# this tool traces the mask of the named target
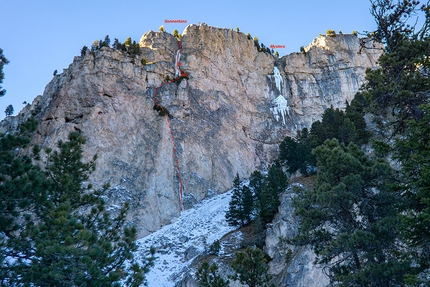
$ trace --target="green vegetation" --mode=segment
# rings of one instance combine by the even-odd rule
[[[279,195],[286,190],[288,183],[287,178],[282,169],[282,167],[278,161],[270,166],[267,176],[260,182],[260,175],[254,173],[252,174],[256,175],[255,181],[251,175],[251,178],[255,184],[254,189],[256,196],[256,205],[257,213],[261,222],[265,224],[271,222],[278,211],[278,208],[280,204]],[[262,189],[258,190],[259,186]]]
[[[353,30],[352,33],[353,35],[358,36],[358,34],[356,30]]]
[[[5,110],[5,114],[6,116],[10,116],[14,113],[14,109],[12,105],[11,104],[7,106]]]
[[[164,26],[165,25],[161,25],[159,29],[160,32],[164,32],[165,31]]]
[[[238,281],[243,284],[246,284],[250,287],[266,286],[266,284],[270,278],[268,274],[268,268],[266,256],[259,248],[249,247],[244,251],[235,252],[235,258],[231,265],[236,274],[231,278]]]
[[[103,194],[108,185],[99,190],[94,190],[91,185],[85,184],[95,167],[96,156],[86,164],[82,162],[84,139],[77,133],[71,133],[67,142],[59,142],[55,151],[47,150],[48,159],[43,171],[39,166],[34,165],[31,157],[18,155],[16,151],[27,147],[31,136],[38,124],[34,120],[30,120],[20,127],[20,133],[15,135],[8,134],[0,136],[0,210],[2,214],[0,218],[0,276],[2,285],[15,286],[117,286],[121,281],[127,286],[138,286],[145,281],[144,274],[151,265],[153,257],[140,265],[134,261],[132,252],[136,250],[136,230],[132,227],[125,227],[125,221],[128,205],[124,205],[115,217],[107,212]],[[33,153],[35,160],[39,159],[40,148],[34,145]]]
[[[205,262],[200,266],[200,267],[197,272],[196,275],[197,280],[200,286],[205,287],[228,287],[229,285],[229,281],[222,278],[218,273],[218,266],[215,264],[209,265],[209,263]]]
[[[172,116],[167,108],[160,105],[157,105],[157,104],[153,106],[153,109],[157,111],[158,111],[160,116],[165,116],[166,114],[169,118],[173,118],[173,116]]]
[[[336,36],[336,32],[334,30],[328,29],[330,30],[326,30],[326,35],[331,37],[335,37]]]
[[[240,31],[239,27],[236,27],[236,32],[240,32]]]
[[[229,204],[229,209],[226,214],[226,221],[232,226],[242,227],[253,222],[257,222],[260,224],[265,224],[271,222],[276,214],[280,203],[279,197],[282,192],[284,192],[287,186],[287,178],[282,169],[282,167],[279,162],[274,162],[270,167],[267,175],[263,176],[259,171],[255,171],[251,174],[249,186],[242,184],[238,175],[235,178],[233,182],[233,191],[232,198]]]
[[[251,34],[249,32],[247,35],[247,39],[250,40],[252,39]]]
[[[359,94],[350,105],[346,102],[346,108],[345,112],[331,107],[325,110],[321,121],[317,121],[312,124],[310,132],[306,127],[299,131],[296,138],[286,137],[280,146],[280,154],[279,158],[282,163],[290,174],[292,174],[299,170],[301,174],[308,175],[312,173],[316,164],[316,157],[310,152],[316,147],[323,144],[325,140],[335,138],[342,144],[347,145],[352,142],[360,146],[368,143],[371,135],[366,129],[366,124],[364,118],[363,104],[362,103],[363,99]]]
[[[253,42],[254,40],[254,44],[258,51],[262,50],[261,49],[258,38],[256,37],[254,37]]]
[[[253,196],[248,186],[242,185],[238,173],[233,182],[233,191],[232,198],[229,204],[229,209],[226,214],[226,219],[230,226],[236,226],[240,227],[250,223],[252,219],[253,203]]]
[[[430,82],[429,78],[430,64],[428,53],[430,49],[430,4],[419,7],[416,1],[401,1],[394,3],[389,1],[371,0],[371,12],[378,24],[377,30],[368,35],[385,44],[385,52],[378,61],[380,68],[366,71],[366,83],[344,112],[330,108],[324,113],[322,121],[313,124],[310,132],[302,130],[295,139],[286,139],[281,146],[281,159],[291,172],[314,164],[318,170],[314,189],[294,189],[297,195],[293,201],[295,213],[300,219],[299,233],[292,241],[301,245],[311,244],[318,256],[318,262],[328,264],[328,272],[331,282],[335,286],[428,286],[430,282],[430,256],[428,252],[430,237],[428,226],[430,219],[430,161],[430,92]],[[422,10],[425,18],[421,28],[407,25],[417,10]],[[368,132],[363,116],[366,112],[376,126],[372,135]],[[368,143],[371,136],[374,153],[366,153],[359,148]],[[301,163],[297,153],[307,153],[310,149],[315,159],[304,157],[306,164]]]
[[[306,52],[304,46],[301,46],[300,48],[300,52],[304,54],[306,54]]]
[[[4,57],[3,51],[0,47],[0,84],[4,83],[3,82],[4,76],[3,69],[4,65],[8,64],[9,62],[5,56]],[[6,91],[4,88],[3,90],[1,84],[0,87],[0,97],[5,95]]]
[[[213,242],[209,247],[208,253],[209,255],[213,255],[217,256],[219,253],[221,249],[221,245],[219,240],[217,240]]]
[[[87,46],[83,46],[81,50],[81,57],[85,56],[87,51],[88,51],[88,47]]]
[[[176,28],[173,32],[173,34],[179,41],[181,39],[181,35],[179,34],[177,29]]]
[[[380,283],[388,284],[398,281],[406,269],[390,252],[396,248],[396,227],[399,223],[395,216],[393,195],[387,188],[387,181],[390,176],[390,167],[381,160],[373,159],[368,156],[353,143],[346,146],[333,139],[326,142],[313,150],[317,160],[318,172],[314,190],[296,190],[297,195],[294,199],[295,214],[301,218],[299,233],[295,240],[302,244],[312,244],[318,256],[320,263],[328,264],[334,262],[330,269],[330,279],[334,282],[342,281],[345,286],[369,286]]]

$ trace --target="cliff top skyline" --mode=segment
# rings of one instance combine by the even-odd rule
[[[126,5],[116,1],[75,1],[71,3],[54,3],[46,0],[36,2],[21,0],[2,4],[4,30],[0,30],[0,47],[10,63],[4,67],[5,78],[2,85],[7,91],[6,95],[0,98],[0,119],[4,118],[4,111],[7,105],[12,104],[16,115],[23,107],[24,100],[30,103],[36,96],[42,94],[46,84],[51,80],[55,69],[60,73],[73,61],[73,57],[79,55],[83,45],[90,46],[96,40],[104,39],[106,35],[110,36],[112,43],[115,37],[122,43],[128,36],[137,41],[149,30],[157,31],[162,24],[167,32],[172,33],[176,28],[181,34],[187,25],[202,22],[212,26],[235,29],[239,27],[240,31],[258,37],[260,42],[266,45],[285,46],[285,48],[275,49],[281,56],[300,51],[300,46],[306,46],[316,37],[329,29],[346,33],[370,31],[376,27],[369,10],[370,2],[361,0],[343,1],[338,0],[322,1],[313,0],[303,3],[275,1],[270,5],[265,4],[251,5],[243,1],[230,2],[224,1],[203,3],[193,0],[184,3],[168,0],[162,5],[149,5],[140,1],[128,1]]]

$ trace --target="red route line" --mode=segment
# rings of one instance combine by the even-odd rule
[[[164,116],[167,122],[169,131],[170,133],[173,146],[174,156],[174,161],[176,166],[178,179],[179,181],[179,198],[180,210],[182,213],[183,209],[183,185],[178,158],[178,156],[176,146],[175,139],[172,132],[170,120],[169,116],[166,112]],[[181,63],[177,61],[178,59],[178,53],[175,58],[175,66],[180,72],[180,76],[173,80],[162,83],[155,90],[155,92],[153,96],[154,105],[160,107],[162,112],[165,112],[164,108],[159,104],[157,102],[156,97],[158,93],[158,89],[167,84],[172,83],[185,77],[188,77],[188,74],[184,73],[179,67],[181,66]],[[181,50],[182,52],[182,46],[180,41],[178,41],[179,54]]]

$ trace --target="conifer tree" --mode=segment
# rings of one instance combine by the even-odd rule
[[[136,250],[136,229],[124,227],[128,204],[124,206],[116,216],[109,214],[102,196],[107,186],[100,190],[93,190],[91,186],[85,183],[95,167],[94,159],[87,163],[82,163],[82,146],[86,141],[77,133],[71,133],[67,142],[59,141],[57,151],[48,151],[50,157],[44,173],[29,160],[6,152],[2,166],[6,167],[1,170],[0,200],[6,203],[8,216],[1,220],[0,247],[6,253],[0,257],[2,279],[13,286],[116,286],[121,282],[126,286],[138,286],[144,282],[144,276],[153,261],[152,257],[140,265],[134,261],[132,252]],[[6,137],[1,140],[12,147],[10,138]],[[15,194],[9,199],[5,198],[10,194]],[[14,169],[6,169],[9,165]],[[37,153],[38,149],[32,149]]]
[[[124,41],[123,45],[126,46],[130,46],[132,43],[131,37],[129,37]]]
[[[286,176],[282,169],[282,167],[277,160],[269,169],[268,174],[266,178],[265,184],[260,195],[258,199],[260,208],[259,212],[259,216],[263,223],[267,223],[271,222],[278,211],[278,208],[280,204],[280,200],[279,197],[281,193],[285,191],[288,184],[288,181]]]
[[[8,64],[9,62],[5,56],[4,57],[3,51],[0,47],[0,84],[2,84],[3,82],[4,76],[3,69],[4,65]],[[5,95],[6,91],[7,90],[2,89],[2,86],[0,85],[0,97]]]
[[[409,252],[419,264],[415,264],[416,269],[408,275],[409,283],[417,284],[430,284],[430,253],[426,251],[430,243],[430,232],[429,228],[430,216],[430,111],[430,104],[419,106],[423,112],[423,116],[420,121],[410,120],[406,122],[408,129],[402,136],[396,139],[393,153],[394,157],[401,165],[400,171],[397,175],[397,180],[393,186],[393,188],[402,204],[400,215],[402,222],[402,234],[405,240],[410,246]]]
[[[36,127],[36,121],[31,119],[20,126],[20,134],[16,135],[9,134],[5,135],[0,135],[0,236],[0,286],[7,286],[12,284],[12,281],[20,276],[11,258],[20,258],[23,248],[27,248],[30,241],[22,239],[23,223],[28,213],[34,210],[35,206],[42,203],[46,197],[46,191],[49,185],[46,175],[39,167],[32,164],[32,159],[27,156],[18,156],[17,152],[27,147],[29,143],[29,137]]]
[[[233,191],[232,198],[229,204],[229,209],[226,214],[226,219],[230,226],[235,226],[240,227],[245,225],[251,222],[252,218],[253,206],[253,201],[254,201],[252,193],[248,186],[242,186],[238,173],[233,182]]]
[[[383,43],[385,52],[378,61],[380,69],[371,70],[366,73],[366,83],[359,94],[364,100],[366,111],[371,113],[374,121],[380,129],[382,141],[374,141],[380,155],[394,158],[398,164],[395,178],[390,186],[393,193],[397,196],[400,206],[398,213],[402,223],[398,226],[400,230],[398,241],[406,245],[399,251],[399,256],[412,257],[414,262],[413,268],[405,277],[405,283],[415,286],[426,286],[430,284],[430,256],[428,250],[430,239],[428,230],[429,210],[429,169],[428,165],[429,151],[429,120],[430,80],[429,76],[430,64],[428,53],[430,49],[430,6],[428,2],[421,6],[418,1],[407,0],[395,2],[378,0],[371,0],[371,13],[377,22],[377,29],[374,34],[375,38]],[[420,14],[420,21],[416,18]]]
[[[178,38],[179,41],[180,37],[179,33],[177,29],[176,28],[173,32],[173,35],[177,38]]]
[[[254,171],[251,175],[249,181],[249,186],[252,192],[253,192],[254,200],[254,213],[256,214],[260,214],[261,209],[260,202],[261,197],[263,192],[263,190],[266,184],[266,177],[259,171]]]
[[[317,147],[314,151],[317,157],[318,165],[318,171],[315,188],[310,190],[302,189],[296,190],[297,194],[293,201],[295,213],[300,219],[299,235],[295,239],[300,244],[311,244],[318,256],[318,262],[330,265],[329,274],[331,282],[340,286],[399,286],[410,265],[396,255],[398,232],[397,227],[399,223],[396,213],[396,200],[388,189],[387,179],[390,174],[390,167],[380,160],[374,160],[370,158],[354,144],[350,144],[346,147],[334,139],[326,141],[324,145]]]
[[[5,110],[5,115],[7,116],[11,116],[13,114],[14,110],[13,106],[12,105],[8,105]]]
[[[88,47],[87,46],[83,46],[81,50],[81,57],[85,56],[86,52],[88,51]]]
[[[430,98],[430,80],[429,76],[430,62],[428,58],[428,52],[430,48],[430,6],[428,2],[420,7],[420,2],[407,0],[398,2],[378,0],[371,0],[371,12],[378,26],[373,38],[384,43],[385,53],[377,60],[381,68],[368,71],[366,75],[366,83],[362,90],[362,94],[369,104],[367,110],[371,112],[378,122],[381,128],[386,131],[391,130],[392,134],[402,133],[407,128],[406,121],[410,119],[419,120],[423,115],[420,105],[428,102]],[[421,28],[416,24],[411,27],[410,22],[418,21],[417,17],[419,10],[423,16]]]
[[[225,280],[223,277],[218,274],[218,267],[215,263],[211,265],[210,266],[208,262],[204,262],[199,268],[196,274],[197,280],[199,284],[199,286],[204,287],[228,287],[229,285],[229,280]]]
[[[250,287],[266,286],[266,284],[269,280],[267,260],[266,259],[263,252],[258,248],[253,247],[249,247],[244,251],[235,252],[235,258],[233,261],[231,267],[235,270],[235,275],[231,278],[238,281],[243,284],[246,284]]]

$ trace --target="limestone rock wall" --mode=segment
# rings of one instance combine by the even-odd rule
[[[279,208],[279,212],[267,230],[265,244],[265,251],[272,259],[269,264],[269,272],[272,277],[272,282],[277,286],[296,286],[319,287],[324,287],[329,285],[329,279],[324,273],[324,266],[315,264],[316,254],[312,251],[310,246],[305,246],[301,247],[288,244],[286,239],[291,239],[297,234],[298,226],[298,221],[294,214],[294,210],[292,206],[292,200],[293,194],[290,187],[289,191],[281,195],[281,204]]]
[[[248,177],[254,169],[264,169],[277,154],[278,145],[286,135],[294,135],[297,129],[307,126],[320,117],[326,106],[343,107],[346,100],[350,100],[363,81],[365,69],[375,67],[379,49],[364,49],[359,55],[360,41],[356,36],[318,37],[307,49],[306,54],[295,53],[278,59],[268,54],[257,51],[252,40],[247,39],[246,35],[227,29],[202,25],[188,25],[182,36],[181,69],[190,76],[179,83],[164,84],[158,91],[157,102],[167,108],[173,116],[170,125],[175,141],[184,189],[184,205],[188,208],[212,193],[223,192],[231,187],[234,176]],[[172,141],[167,121],[153,109],[153,92],[167,77],[174,78],[175,54],[179,47],[176,38],[169,33],[149,31],[139,42],[143,54],[135,56],[106,47],[94,53],[89,52],[83,57],[75,57],[73,63],[47,85],[43,95],[38,97],[16,117],[9,117],[0,124],[0,132],[15,129],[19,123],[32,115],[41,120],[33,142],[45,147],[54,147],[58,140],[65,139],[70,131],[80,131],[86,138],[85,156],[90,159],[94,153],[98,153],[97,168],[91,179],[97,186],[109,181],[112,187],[106,195],[113,207],[129,200],[132,208],[129,218],[138,227],[139,238],[158,229],[179,214],[178,178],[175,168]],[[141,59],[146,59],[147,64],[143,65]]]
[[[356,93],[364,82],[366,69],[377,67],[377,61],[383,50],[382,45],[365,38],[360,38],[351,34],[338,34],[334,36],[319,35],[308,47],[304,48],[304,53],[293,53],[283,57],[277,62],[282,68],[285,79],[285,94],[296,117],[294,121],[298,129],[309,127],[315,121],[320,119],[324,110],[332,105],[335,108],[344,108],[346,101],[351,101]]]

